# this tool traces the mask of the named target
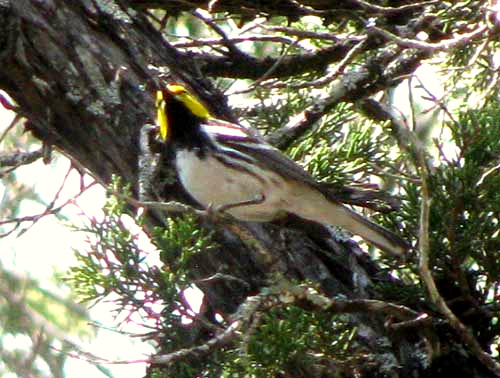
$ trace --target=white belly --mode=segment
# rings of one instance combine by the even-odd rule
[[[235,205],[239,203],[263,199],[262,203],[231,207],[226,211],[238,219],[250,221],[268,221],[277,217],[279,213],[285,211],[289,206],[286,200],[287,196],[285,184],[279,176],[274,175],[263,182],[247,172],[234,169],[223,164],[213,157],[207,157],[200,159],[193,151],[179,150],[176,156],[176,165],[181,183],[188,193],[205,208],[211,206],[215,209],[225,205]],[[273,190],[268,190],[269,185],[273,185]]]

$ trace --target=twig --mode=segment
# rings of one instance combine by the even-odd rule
[[[288,123],[275,132],[269,137],[267,138],[269,142],[280,149],[284,149],[290,145],[293,141],[302,135],[307,131],[321,118],[326,114],[344,97],[348,90],[347,86],[342,83],[337,84],[328,97],[318,100],[309,108],[290,119]]]
[[[261,306],[263,301],[267,299],[267,294],[261,294],[252,297],[248,297],[245,301],[239,308],[235,316],[235,320],[222,332],[201,345],[190,348],[181,349],[171,353],[155,356],[148,358],[136,360],[110,360],[91,355],[84,357],[70,354],[69,356],[89,361],[100,364],[121,364],[144,363],[168,364],[191,357],[197,357],[205,355],[222,346],[230,343],[234,340],[240,337],[240,330],[251,321],[252,316],[256,313]]]
[[[387,52],[389,56],[382,59],[378,59],[371,63],[369,62],[361,71],[346,74],[334,87],[327,98],[320,99],[311,107],[290,120],[287,125],[272,134],[268,139],[271,143],[280,148],[286,147],[295,139],[311,128],[317,121],[341,101],[358,101],[381,89],[379,83],[387,83],[390,77],[393,83],[397,84],[401,79],[393,79],[407,72],[411,67],[424,58],[425,54],[418,52],[407,58],[398,61],[396,65],[389,71],[383,75],[374,83],[370,82],[369,64],[378,64],[377,61],[391,61],[398,52]],[[411,148],[407,136],[410,131],[401,126],[397,131],[398,142],[407,149]],[[397,119],[385,109],[382,113],[385,119]],[[362,87],[364,92],[359,92]],[[372,83],[367,86],[367,82]],[[400,122],[394,124],[400,124]]]
[[[270,26],[270,27],[262,25],[261,28],[268,31],[286,33],[286,34],[295,36],[301,39],[321,39],[334,41],[336,42],[347,39],[352,40],[360,40],[365,37],[349,37],[343,38],[333,33],[316,32],[304,30],[299,30],[294,28],[278,26]]]
[[[431,101],[441,109],[449,118],[454,124],[455,126],[459,127],[460,125],[446,105],[442,99],[441,100],[435,97],[435,95],[429,90],[427,88],[417,75],[413,76],[416,78],[419,83],[419,88],[425,91],[429,97],[430,98],[422,97],[426,100],[430,100]]]
[[[425,159],[424,149],[420,147],[416,146],[417,158],[417,165],[420,172],[422,184],[422,201],[420,217],[419,244],[419,268],[420,276],[429,294],[431,300],[436,306],[441,313],[455,330],[464,343],[468,346],[477,359],[483,363],[486,367],[500,377],[500,364],[494,360],[492,356],[485,352],[470,329],[463,324],[460,320],[451,310],[444,299],[440,294],[430,271],[429,264],[430,241],[429,238],[429,223],[431,196],[428,184],[429,176],[427,165]]]
[[[428,1],[419,3],[403,5],[398,7],[386,7],[373,4],[367,2],[362,0],[352,0],[352,2],[358,5],[362,8],[369,11],[381,14],[388,15],[393,15],[410,11],[413,11],[420,8],[440,3],[440,1]]]
[[[308,305],[320,310],[329,311],[336,313],[357,313],[364,312],[368,313],[375,312],[393,316],[401,320],[406,320],[413,319],[419,316],[417,312],[405,306],[391,303],[379,300],[366,299],[340,300],[330,298],[325,296],[306,286],[286,284],[286,286],[281,289],[281,293],[289,293],[294,297],[294,301],[306,300]]]
[[[0,143],[2,142],[8,133],[17,123],[21,118],[22,117],[18,114],[17,113],[9,125],[0,136]],[[0,99],[2,98],[0,94]]]
[[[413,75],[408,78],[407,82],[408,88],[408,98],[410,111],[411,119],[411,130],[416,131],[418,126],[417,124],[416,115],[415,103],[414,98],[412,85],[412,81]]]
[[[5,154],[7,155],[0,154],[0,167],[10,167],[4,171],[0,172],[0,178],[21,166],[24,165],[30,164],[41,158],[43,155],[43,148],[35,151],[29,152],[17,152],[10,154]]]
[[[325,76],[319,79],[306,83],[292,84],[288,86],[291,88],[298,89],[308,87],[321,87],[331,82],[337,78],[344,70],[347,66],[353,59],[356,55],[364,49],[366,45],[366,37],[358,42],[345,56],[335,67],[334,69]]]
[[[331,311],[335,313],[380,312],[405,320],[411,319],[419,316],[416,312],[404,306],[394,304],[376,300],[336,300],[323,296],[307,286],[293,285],[285,281],[274,286],[262,289],[258,295],[248,298],[239,308],[233,317],[234,321],[224,332],[209,340],[205,344],[188,349],[184,349],[164,355],[151,357],[150,363],[168,364],[192,356],[205,355],[216,348],[229,343],[238,338],[246,336],[239,333],[245,326],[251,330],[258,325],[252,320],[257,316],[259,311],[278,306],[289,306],[292,302],[300,306],[300,302],[306,301],[308,306],[323,311]]]
[[[206,211],[196,209],[188,205],[179,202],[173,201],[166,202],[144,201],[139,201],[127,196],[117,193],[112,193],[115,195],[126,200],[130,204],[136,207],[143,207],[157,209],[165,211],[168,213],[192,213],[199,216],[206,215]]]
[[[170,353],[137,360],[109,360],[86,353],[86,356],[70,354],[68,356],[93,362],[99,364],[117,364],[150,363],[167,365],[174,362],[190,358],[197,358],[205,355],[216,349],[233,342],[237,339],[244,339],[249,332],[253,332],[259,325],[259,313],[267,309],[294,304],[298,306],[304,305],[308,309],[314,309],[322,311],[330,311],[336,313],[355,313],[364,312],[368,313],[377,312],[392,316],[403,321],[418,320],[423,317],[407,307],[377,300],[362,299],[352,300],[338,300],[327,297],[304,285],[294,285],[286,281],[282,281],[273,286],[263,288],[259,294],[246,298],[232,317],[232,323],[223,331],[201,345],[182,349]],[[241,332],[246,329],[245,333]]]
[[[233,281],[238,283],[245,287],[246,289],[250,289],[250,284],[246,281],[242,279],[235,276],[218,272],[218,273],[215,274],[211,276],[204,278],[195,280],[193,283],[197,284],[202,283],[211,283],[219,281]]]
[[[433,324],[434,319],[427,314],[428,313],[423,313],[415,318],[406,321],[402,321],[397,323],[392,323],[387,326],[394,331],[398,331],[405,330],[411,328],[421,328],[422,326],[427,327]]]
[[[476,186],[480,186],[488,176],[492,174],[496,171],[499,171],[500,169],[500,161],[497,165],[487,170],[482,174],[480,178],[476,184]]]
[[[245,89],[240,91],[237,91],[231,94],[232,95],[237,94],[241,94],[249,92],[256,88],[261,83],[267,79],[279,66],[284,60],[287,55],[289,50],[299,42],[295,41],[294,43],[287,46],[285,50],[269,69],[260,77],[252,83],[252,85]]]
[[[392,135],[396,140],[400,149],[409,153],[415,156],[414,148],[419,142],[410,131],[408,126],[402,117],[394,114],[394,110],[389,108],[383,104],[373,99],[366,99],[358,103],[358,107],[363,110],[366,116],[377,121],[389,121],[392,129]]]
[[[228,40],[220,39],[200,39],[194,40],[190,42],[180,42],[172,43],[172,46],[179,48],[185,48],[206,46],[221,45],[226,45],[228,41],[233,44],[237,44],[247,42],[271,42],[287,44],[291,44],[297,42],[293,39],[282,36],[266,35],[250,35],[252,36],[233,38],[228,38]]]
[[[286,149],[291,143],[313,127],[314,124],[330,110],[331,106],[328,105],[324,99],[290,119],[288,123],[284,126],[272,133],[267,139],[269,143],[281,149]]]
[[[398,45],[404,47],[424,50],[429,51],[436,51],[445,50],[468,43],[480,35],[488,29],[488,25],[482,25],[472,32],[461,34],[453,38],[436,43],[429,43],[413,39],[403,38],[378,27],[373,25],[374,26],[368,26],[368,31],[380,36],[390,41],[394,42]]]
[[[223,44],[228,50],[230,54],[236,57],[241,57],[245,58],[247,55],[242,51],[236,47],[234,43],[228,38],[226,34],[218,24],[212,19],[203,15],[200,10],[196,10],[192,12],[193,15],[201,20],[209,26],[219,35],[220,35],[224,43]]]
[[[19,232],[18,236],[20,236],[27,231],[32,227],[42,218],[48,215],[56,214],[69,204],[74,203],[75,199],[79,197],[85,191],[97,183],[94,181],[86,186],[78,193],[74,196],[68,199],[62,204],[60,206],[54,207],[55,203],[58,199],[64,187],[70,172],[74,168],[70,167],[52,201],[47,205],[45,210],[40,214],[4,220],[5,221],[0,221],[0,226],[6,224],[15,223],[15,226],[11,230],[4,233],[0,234],[0,238],[2,237],[6,237],[19,228],[22,223],[27,222],[32,222],[32,224],[27,227],[23,229]]]
[[[227,345],[238,337],[238,332],[241,328],[243,323],[240,321],[235,321],[220,334],[207,341],[205,344],[191,348],[181,349],[172,353],[152,357],[152,358],[145,362],[160,364],[169,364],[176,361],[184,359],[190,356],[199,356],[207,354],[213,350],[220,347],[220,346]]]

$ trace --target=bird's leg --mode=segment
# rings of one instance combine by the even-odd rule
[[[252,199],[244,201],[226,204],[222,205],[216,209],[219,212],[225,212],[231,209],[242,206],[255,205],[261,204],[265,201],[266,197],[261,192],[261,194]]]
[[[221,214],[231,209],[242,206],[255,205],[262,204],[265,200],[265,195],[261,194],[252,199],[233,203],[230,203],[218,206],[214,206],[213,204],[209,204],[206,209],[207,214],[210,216],[214,216],[218,214]]]

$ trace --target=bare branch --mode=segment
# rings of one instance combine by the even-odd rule
[[[429,294],[431,300],[437,307],[443,316],[446,318],[462,340],[476,357],[480,361],[491,371],[500,377],[500,364],[490,355],[483,350],[470,328],[464,325],[456,315],[451,310],[444,299],[440,294],[437,288],[429,267],[430,242],[429,237],[429,222],[431,198],[430,191],[428,183],[429,179],[429,173],[425,156],[424,148],[415,145],[417,153],[417,164],[421,176],[422,192],[419,238],[419,268],[420,276]]]
[[[195,357],[201,356],[209,353],[217,348],[228,344],[239,337],[238,331],[242,328],[243,322],[239,321],[235,321],[220,334],[209,340],[205,344],[187,349],[182,349],[172,353],[163,355],[155,356],[145,362],[160,364],[167,364],[194,356]]]
[[[374,13],[386,15],[395,15],[408,12],[410,11],[414,11],[421,8],[440,3],[440,1],[429,1],[418,3],[412,4],[408,4],[397,7],[388,7],[380,6],[375,4],[369,3],[363,0],[352,0],[352,2],[356,4],[361,8],[369,11]]]
[[[426,53],[422,52],[418,52],[412,55],[406,57],[400,58],[397,52],[389,52],[382,54],[383,56],[374,58],[368,62],[356,72],[348,73],[341,78],[343,79],[336,82],[328,97],[317,100],[313,106],[294,117],[283,127],[272,134],[268,139],[271,143],[280,148],[285,148],[296,139],[312,128],[316,122],[333,108],[341,101],[359,101],[375,93],[390,80],[394,81],[394,84],[403,80],[403,75],[413,72],[413,68],[420,63],[420,61],[426,57]],[[389,64],[390,61],[392,68],[373,80],[371,73],[370,67],[374,65]],[[401,142],[405,141],[405,137],[401,137]],[[271,86],[278,88],[281,84]],[[408,140],[406,140],[405,144],[408,144]]]
[[[236,44],[248,42],[270,42],[286,44],[294,44],[296,40],[284,36],[270,35],[248,35],[250,36],[235,38],[237,37],[228,37],[228,40],[218,39],[197,39],[190,42],[178,42],[172,43],[172,46],[178,48],[187,48],[208,46],[219,45],[225,45],[228,41],[232,44]]]
[[[35,151],[29,152],[18,152],[7,154],[0,154],[0,167],[10,167],[14,169],[22,165],[30,164],[39,159],[43,156],[43,151],[44,150],[40,149]],[[0,178],[6,173],[4,172],[0,172]]]
[[[29,226],[23,229],[19,232],[19,236],[27,231],[36,224],[39,220],[48,215],[52,215],[56,214],[61,211],[64,207],[71,203],[72,203],[88,189],[98,183],[94,181],[82,188],[79,193],[69,198],[60,205],[56,207],[55,204],[59,198],[62,191],[66,184],[67,178],[74,167],[70,167],[67,172],[58,190],[54,196],[53,200],[48,204],[43,212],[39,214],[21,217],[14,218],[0,221],[0,226],[15,223],[14,227],[10,230],[0,235],[0,237],[5,237],[9,235],[13,232],[17,230],[23,223],[28,222],[32,222]]]
[[[190,54],[203,63],[202,71],[207,75],[231,78],[241,78],[258,79],[267,73],[276,63],[282,56],[277,58],[271,57],[260,59],[251,56],[247,56],[243,59],[231,57],[231,60],[225,56],[216,56],[200,53],[192,53]],[[296,54],[287,56],[281,61],[279,66],[272,71],[272,75],[267,75],[268,78],[282,78],[301,74],[313,71],[320,72],[333,62],[340,61],[357,41],[349,40],[311,53]]]
[[[162,210],[170,214],[175,213],[190,213],[198,215],[206,215],[206,211],[196,209],[188,205],[178,202],[173,201],[167,202],[142,201],[137,201],[130,197],[126,197],[126,201],[138,207],[143,207]],[[114,195],[118,195],[115,192]]]
[[[366,38],[360,40],[358,44],[353,47],[345,56],[334,68],[333,70],[323,77],[319,79],[306,83],[293,84],[288,87],[296,88],[296,89],[308,87],[321,87],[335,80],[342,73],[349,63],[351,63],[354,58],[366,48]]]
[[[21,118],[22,117],[18,114],[16,114],[16,115],[12,121],[9,125],[0,136],[0,143],[1,143],[9,132],[9,131],[13,129],[20,120]],[[0,92],[0,101],[3,97]],[[6,101],[5,99],[4,101]],[[9,109],[8,107],[7,109]]]
[[[294,19],[298,17],[310,15],[321,17],[331,16],[342,12],[351,11],[364,11],[368,16],[381,14],[384,15],[395,15],[408,14],[426,6],[441,3],[438,1],[432,1],[403,5],[399,7],[385,7],[372,4],[365,1],[334,2],[316,1],[307,1],[305,5],[298,1],[288,0],[280,2],[280,6],[276,6],[276,3],[271,1],[262,1],[258,2],[252,1],[231,2],[225,1],[196,1],[176,0],[167,2],[159,0],[140,1],[135,0],[130,2],[132,6],[138,9],[142,9],[147,7],[152,8],[163,9],[170,12],[189,11],[198,8],[206,9],[211,12],[228,12],[245,16],[249,18],[260,15],[275,16],[282,16]]]
[[[298,37],[300,39],[318,39],[329,40],[333,41],[338,42],[346,40],[360,40],[365,37],[358,37],[352,36],[346,37],[342,37],[333,33],[315,32],[314,31],[302,30],[290,27],[276,26],[268,26],[262,25],[261,27],[265,30],[275,32],[281,32],[290,35]]]
[[[419,49],[429,51],[439,51],[448,49],[466,44],[479,37],[488,29],[488,25],[481,25],[475,30],[469,33],[460,34],[454,38],[442,41],[438,43],[430,43],[413,39],[403,38],[376,26],[369,26],[368,30],[373,33],[397,44],[402,47]]]
[[[278,69],[278,68],[283,62],[286,58],[289,50],[298,42],[296,40],[294,44],[288,45],[286,49],[282,54],[269,69],[250,86],[244,90],[235,92],[234,94],[240,94],[249,92],[256,88],[258,86],[269,77],[273,74],[274,71]]]
[[[172,353],[152,357],[148,362],[163,364],[169,364],[173,362],[191,357],[196,357],[207,354],[216,348],[232,342],[238,338],[246,337],[239,332],[250,325],[253,318],[261,311],[278,306],[288,306],[293,303],[299,305],[307,303],[308,310],[313,309],[323,311],[329,311],[335,313],[342,313],[375,312],[393,316],[398,319],[405,320],[417,318],[418,314],[414,311],[404,306],[392,304],[383,301],[362,299],[356,300],[337,300],[329,298],[318,293],[307,286],[293,285],[287,282],[281,282],[276,285],[263,289],[258,295],[247,298],[234,315],[232,324],[220,334],[207,341],[205,344],[191,348],[178,350]]]
[[[395,323],[388,324],[388,327],[395,331],[397,331],[414,328],[425,327],[430,327],[434,319],[427,314],[428,313],[423,313],[412,319]]]
[[[228,50],[231,55],[240,59],[245,59],[248,55],[236,47],[234,43],[230,40],[226,34],[218,24],[208,15],[204,15],[200,10],[197,10],[191,13],[205,23],[217,33],[221,36],[224,45]]]

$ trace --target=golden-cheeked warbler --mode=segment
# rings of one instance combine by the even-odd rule
[[[314,178],[299,165],[262,139],[249,129],[237,124],[214,118],[205,106],[181,85],[172,83],[157,92],[156,105],[160,138],[174,147],[176,159],[176,167],[180,181],[187,192],[205,208],[222,209],[239,220],[264,222],[274,220],[287,213],[292,213],[300,217],[320,223],[339,226],[361,237],[382,250],[400,255],[408,249],[408,244],[395,234],[372,222],[345,206],[332,195],[327,195]]]

